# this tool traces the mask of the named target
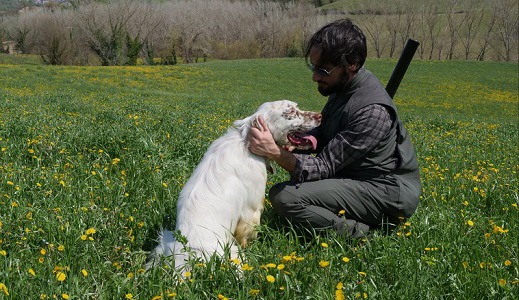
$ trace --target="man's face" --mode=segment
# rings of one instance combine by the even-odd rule
[[[323,65],[319,65],[321,50],[315,46],[311,48],[309,55],[310,62],[314,68],[312,80],[317,83],[317,87],[319,92],[324,96],[328,96],[338,91],[349,81],[354,77],[354,72],[350,71],[350,68],[328,64]]]

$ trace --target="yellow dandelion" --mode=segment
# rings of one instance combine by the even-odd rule
[[[245,264],[241,266],[242,270],[246,271],[250,271],[254,269],[254,267],[253,267],[248,264]]]
[[[96,229],[92,228],[90,228],[86,230],[85,233],[87,235],[91,235],[96,233]]]
[[[328,244],[324,242],[320,244],[322,245],[321,246],[324,248],[328,248]]]
[[[285,267],[285,265],[283,264],[279,264],[276,268],[279,270],[283,270]]]
[[[341,290],[336,290],[335,293],[335,300],[344,300],[346,299],[344,295],[344,292]]]
[[[160,295],[159,295],[152,297],[152,299],[150,300],[158,300],[162,299],[162,296]]]
[[[217,296],[219,300],[228,300],[228,298],[221,294],[217,294],[219,295]]]
[[[177,293],[173,292],[167,292],[167,296],[170,297],[176,297],[177,295]]]
[[[65,293],[64,293],[60,296],[64,299],[69,299],[69,295]]]
[[[29,274],[33,276],[37,276],[36,275],[35,271],[31,268],[29,268],[28,271]]]
[[[474,222],[472,220],[468,220],[467,223],[467,225],[471,227],[474,226]]]
[[[506,279],[499,279],[498,284],[502,287],[504,287],[505,286],[507,282]]]
[[[343,257],[342,260],[343,262],[348,263],[350,260],[351,259],[347,257]]]
[[[513,264],[512,263],[510,260],[506,260],[504,263],[505,266],[509,266]]]
[[[81,272],[84,277],[87,277],[88,275],[88,274],[87,270],[83,269],[82,268]]]
[[[358,274],[362,276],[366,276],[366,273],[364,272],[358,272]]]
[[[249,291],[249,295],[250,295],[254,296],[259,294],[260,292],[260,290],[256,289],[252,289]]]
[[[57,249],[59,251],[64,251],[65,249],[64,245],[59,245]]]
[[[60,282],[61,282],[65,281],[67,276],[66,275],[65,273],[61,272],[57,272],[56,275],[56,279]]]
[[[0,255],[3,256],[7,256],[7,254],[6,250],[0,250]]]
[[[40,251],[41,255],[46,255],[46,250],[45,249],[41,249]]]
[[[5,284],[0,282],[0,291],[4,293],[4,295],[9,296],[9,292],[7,286],[6,288]]]
[[[133,299],[133,295],[130,293],[129,293],[125,295],[125,299]]]
[[[87,240],[87,235],[81,235],[80,239],[81,237],[81,241],[82,239],[83,241]]]
[[[275,281],[275,277],[271,275],[267,275],[266,278],[266,280],[270,283],[274,283]]]
[[[319,266],[323,268],[327,267],[331,264],[329,263],[331,262],[322,260],[319,262]]]
[[[267,268],[275,268],[276,266],[276,264],[272,263],[268,263],[268,264],[264,266]]]
[[[188,271],[187,270],[184,274],[184,277],[188,278],[191,277],[192,273]]]
[[[282,259],[283,262],[286,263],[291,261],[292,260],[292,256],[283,256]]]
[[[345,214],[345,210],[340,210],[338,213],[339,216],[341,216]]]
[[[338,282],[336,286],[336,289],[339,290],[343,289],[343,282]]]
[[[480,268],[482,269],[486,267],[486,263],[484,262],[480,262],[479,265]]]

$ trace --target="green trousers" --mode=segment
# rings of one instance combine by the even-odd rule
[[[270,200],[274,209],[280,216],[284,217],[294,225],[301,225],[318,232],[324,230],[335,230],[338,234],[354,238],[363,236],[371,229],[392,229],[403,220],[401,212],[401,203],[398,203],[398,186],[395,179],[389,174],[376,179],[364,180],[356,180],[345,178],[334,178],[322,180],[305,182],[300,184],[296,184],[292,182],[284,182],[277,184],[271,188],[269,195]]]

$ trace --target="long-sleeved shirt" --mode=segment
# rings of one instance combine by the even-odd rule
[[[296,158],[296,166],[291,175],[293,181],[300,182],[324,179],[333,177],[336,172],[343,169],[363,156],[377,146],[383,138],[390,131],[393,120],[389,112],[383,105],[375,104],[371,104],[357,111],[345,130],[340,132],[315,156],[304,154],[295,154]]]

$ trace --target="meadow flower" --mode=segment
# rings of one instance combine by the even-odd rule
[[[29,268],[28,271],[29,274],[33,276],[37,276],[36,275],[35,271],[31,268]]]
[[[506,285],[507,281],[504,279],[499,279],[498,284],[502,287],[504,287]]]
[[[322,260],[319,262],[319,266],[322,268],[328,267],[330,264],[330,263],[331,262]]]
[[[0,255],[5,256],[7,256],[7,254],[6,250],[0,250]]]
[[[61,272],[57,272],[56,275],[56,279],[60,282],[61,282],[65,281],[67,277],[65,273]]]
[[[5,284],[0,282],[0,291],[4,293],[4,295],[9,296],[9,292],[7,286],[6,288]]]
[[[506,260],[504,263],[505,266],[511,266],[512,264],[513,263],[509,260]]]
[[[254,269],[254,267],[253,267],[248,264],[245,264],[241,266],[242,270],[246,271],[250,271]]]
[[[87,277],[88,275],[88,274],[87,270],[83,269],[82,268],[81,272],[84,277]]]
[[[64,299],[69,299],[69,295],[65,293],[64,293],[60,295],[62,296],[61,297]]]
[[[468,220],[466,224],[471,227],[475,226],[474,225],[474,222],[472,220]]]
[[[266,280],[270,283],[274,283],[275,281],[275,277],[271,275],[267,275],[266,278]]]
[[[125,295],[125,299],[133,299],[133,295],[130,293],[129,293]]]
[[[351,259],[347,257],[343,257],[342,260],[343,262],[348,263],[350,260]]]
[[[162,296],[161,295],[157,295],[157,296],[152,297],[152,300],[158,300],[162,299]]]
[[[279,264],[276,268],[279,270],[283,270],[285,267],[285,265],[283,264]]]
[[[250,295],[254,296],[259,294],[260,290],[256,289],[252,289],[249,291],[249,295]]]
[[[324,248],[328,248],[328,244],[324,242],[320,244],[322,245],[321,246]]]
[[[275,268],[276,266],[277,265],[273,263],[269,263],[264,266],[265,269],[270,268]]]
[[[228,298],[221,294],[217,294],[219,295],[217,296],[219,300],[228,300]]]

